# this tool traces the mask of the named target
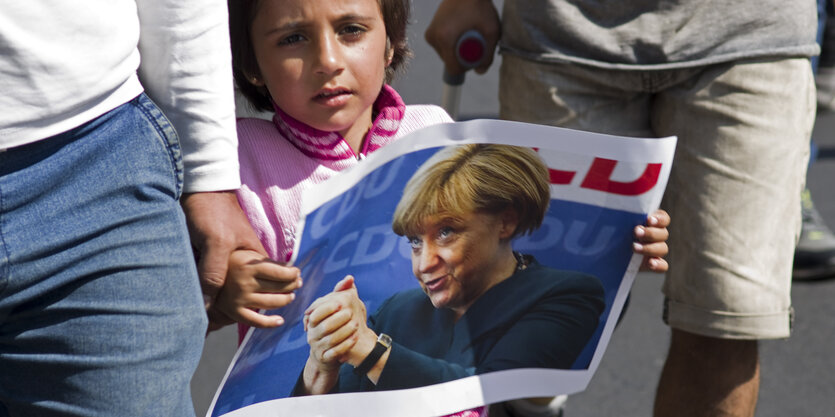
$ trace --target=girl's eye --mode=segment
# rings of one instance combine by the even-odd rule
[[[365,28],[359,25],[348,25],[343,28],[341,32],[345,35],[356,37],[360,35],[365,32],[367,32]]]
[[[412,236],[407,238],[410,246],[413,250],[419,250],[422,246],[422,242],[419,238]]]
[[[279,41],[279,45],[291,45],[300,42],[304,40],[303,36],[299,34],[292,34],[283,38]]]

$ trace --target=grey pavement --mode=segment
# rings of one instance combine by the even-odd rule
[[[792,289],[796,316],[791,339],[761,342],[761,387],[756,417],[814,416],[835,416],[835,320],[835,283],[835,279],[813,282],[795,282]],[[662,296],[659,290],[664,277],[652,274],[640,274],[633,287],[630,305],[622,323],[615,332],[602,362],[586,391],[572,396],[567,404],[566,417],[597,416],[651,416],[655,390],[668,346],[669,330],[661,321]],[[395,82],[395,87],[409,104],[440,103],[442,66],[439,59],[423,39],[423,32],[437,4],[438,0],[418,0],[413,2],[415,9],[410,34],[411,44],[415,54],[406,73]],[[819,114],[813,136],[820,146],[820,158],[810,169],[808,183],[817,207],[830,226],[835,225],[835,113]],[[192,382],[192,391],[198,416],[203,416],[235,350],[236,330],[230,326],[209,336],[200,365]],[[469,74],[462,91],[461,118],[494,117],[498,114],[497,90],[499,57],[486,75]]]

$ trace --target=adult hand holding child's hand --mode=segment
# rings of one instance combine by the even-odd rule
[[[260,313],[256,310],[263,309],[269,310],[283,307],[295,299],[294,291],[302,286],[299,268],[285,266],[270,259],[266,256],[258,252],[250,250],[236,250],[229,256],[229,266],[225,284],[219,294],[215,303],[217,309],[225,315],[236,322],[255,327],[264,328],[276,327],[284,324],[284,319],[277,315],[268,315]]]

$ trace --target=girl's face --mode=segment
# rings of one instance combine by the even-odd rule
[[[265,85],[278,106],[292,117],[320,130],[340,133],[345,138],[362,138],[372,123],[372,106],[384,84],[385,70],[390,61],[390,51],[387,47],[385,26],[378,0],[262,0],[252,24],[251,38],[262,78],[252,81],[257,85]]]

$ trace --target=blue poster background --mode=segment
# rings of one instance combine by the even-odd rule
[[[419,287],[411,271],[410,248],[405,238],[391,232],[390,222],[404,185],[421,164],[440,148],[432,148],[403,155],[383,165],[348,190],[307,215],[295,264],[301,269],[304,284],[295,301],[286,307],[272,312],[283,316],[287,324],[275,329],[255,329],[241,352],[217,399],[212,415],[216,417],[251,404],[288,397],[305,364],[309,351],[301,321],[304,311],[315,299],[332,291],[334,285],[346,275],[353,275],[360,295],[370,315],[391,295],[401,290]],[[607,308],[601,317],[607,318],[616,293],[631,257],[632,229],[646,219],[646,213],[633,213],[561,200],[559,195],[552,195],[552,201],[542,227],[532,235],[523,237],[514,242],[514,248],[523,253],[534,255],[540,263],[553,268],[581,271],[598,277],[604,285]],[[606,320],[601,320],[596,333],[574,365],[574,369],[587,369],[600,338]]]

